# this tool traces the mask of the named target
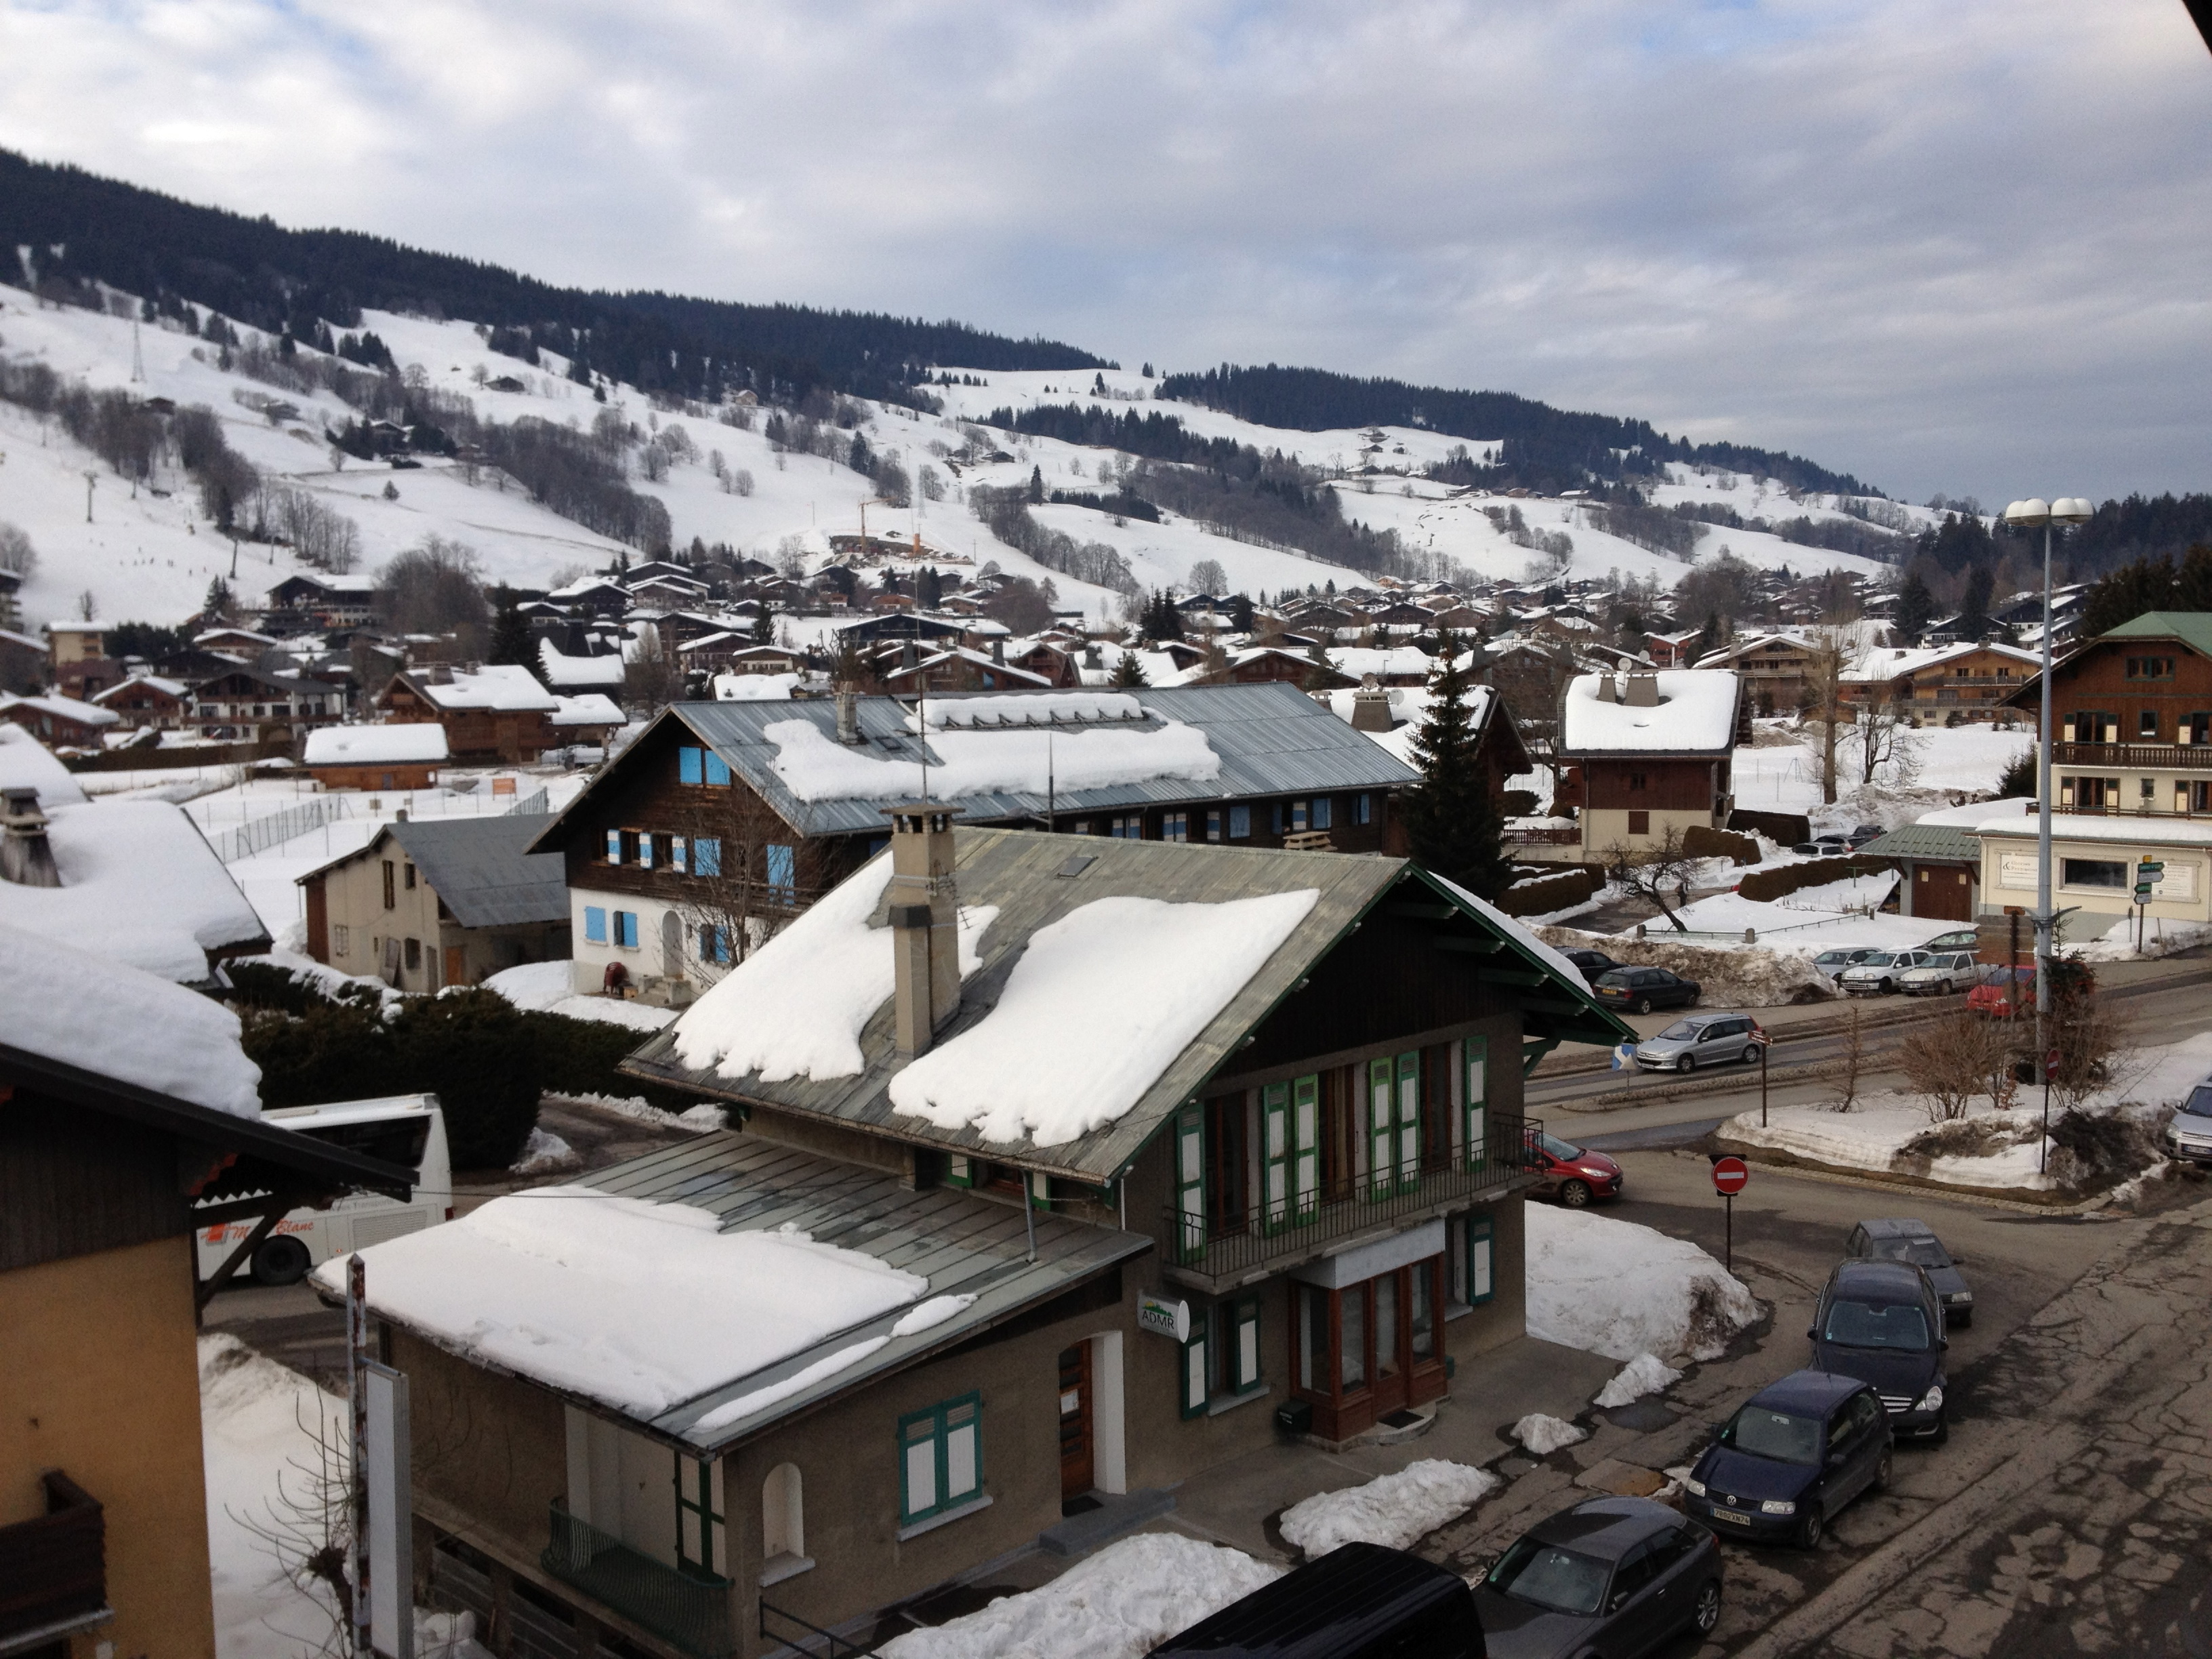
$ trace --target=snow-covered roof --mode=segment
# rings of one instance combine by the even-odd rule
[[[119,723],[120,717],[112,711],[91,703],[57,694],[27,696],[0,694],[0,714],[19,708],[26,708],[61,719],[91,726],[104,726]]]
[[[1413,646],[1402,646],[1388,648],[1364,647],[1336,647],[1328,652],[1330,662],[1338,671],[1357,679],[1370,673],[1381,678],[1413,675],[1425,679],[1436,668],[1436,659]]]
[[[30,787],[37,790],[41,807],[50,812],[58,806],[83,804],[88,798],[73,774],[27,729],[10,722],[0,721],[0,789]]]
[[[0,1005],[8,1010],[0,1044],[219,1111],[248,1118],[258,1116],[260,1070],[241,1051],[240,1020],[228,1008],[158,975],[80,947],[78,944],[11,925],[14,915],[0,913]]]
[[[710,684],[715,700],[725,702],[787,702],[806,676],[797,672],[771,674],[749,673],[724,673],[714,676]]]
[[[1626,675],[1579,674],[1568,683],[1563,702],[1560,752],[1580,755],[1725,753],[1734,745],[1741,681],[1733,672],[1692,669],[1656,671],[1657,707],[1638,707],[1599,699],[1600,683],[1610,678],[1617,697],[1627,695]]]
[[[430,720],[371,725],[350,725],[321,727],[308,732],[302,755],[303,764],[311,767],[350,765],[444,763],[450,757],[444,726]]]
[[[620,707],[610,698],[599,692],[581,695],[556,696],[556,708],[549,718],[549,725],[556,728],[591,727],[623,725],[625,717]]]
[[[207,952],[228,947],[266,945],[266,927],[194,823],[179,806],[155,799],[99,802],[48,810],[48,839],[63,884],[58,889],[0,883],[0,924],[70,944],[178,983],[201,983],[209,978]]]
[[[1847,668],[1843,678],[1850,681],[1892,681],[1955,659],[1983,653],[1992,653],[2032,667],[2039,667],[2040,659],[2037,653],[2000,643],[1968,641],[1938,647],[1877,647],[1859,653]]]
[[[589,690],[623,686],[625,677],[624,658],[617,652],[600,655],[573,655],[560,651],[549,638],[538,641],[539,658],[544,684],[557,691]]]
[[[527,668],[515,665],[488,665],[473,671],[454,669],[448,682],[433,682],[426,671],[410,671],[408,681],[437,708],[450,711],[486,709],[504,712],[552,712],[556,706],[553,697]]]
[[[173,698],[188,696],[191,689],[185,682],[149,673],[132,674],[118,684],[96,694],[91,701],[97,704],[104,705],[112,699],[119,698],[134,690],[150,690]]]
[[[2086,842],[2166,845],[2212,850],[2212,822],[2203,819],[2137,817],[2130,815],[2103,816],[2090,813],[2054,812],[2052,834],[2054,842]],[[1985,838],[2033,839],[2039,834],[2037,817],[2025,813],[2016,820],[2009,817],[1984,821],[1972,832]]]

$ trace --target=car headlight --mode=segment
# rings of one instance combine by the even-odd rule
[[[1917,1404],[1916,1409],[1924,1411],[1940,1410],[1944,1401],[1944,1391],[1941,1384],[1931,1387]]]
[[[1708,1494],[1706,1484],[1693,1478],[1686,1480],[1686,1490],[1689,1495],[1703,1498]]]
[[[1772,1516],[1794,1516],[1796,1506],[1794,1501],[1769,1499],[1761,1501],[1760,1509],[1762,1513]]]

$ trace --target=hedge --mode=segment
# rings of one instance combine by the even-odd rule
[[[1729,830],[1761,834],[1784,847],[1792,847],[1812,839],[1812,834],[1808,818],[1802,815],[1740,810],[1731,811],[1727,827]]]
[[[1749,872],[1740,880],[1736,890],[1743,898],[1763,902],[1781,898],[1801,890],[1894,867],[1890,860],[1882,858],[1836,857],[1815,859]]]
[[[1760,863],[1761,853],[1755,837],[1696,823],[1685,830],[1682,839],[1683,852],[1690,857],[1728,857],[1739,867]]]
[[[1585,867],[1576,866],[1557,875],[1522,882],[1508,888],[1497,902],[1497,908],[1510,916],[1547,914],[1577,905],[1591,897],[1600,884]]]

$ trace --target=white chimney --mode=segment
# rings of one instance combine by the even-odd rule
[[[836,694],[836,740],[840,744],[858,745],[862,740],[858,721],[858,693],[855,685],[848,681],[837,684]]]
[[[1656,672],[1630,672],[1626,678],[1626,694],[1623,700],[1626,705],[1638,708],[1656,708],[1659,703]]]
[[[927,1052],[936,1033],[957,1010],[960,999],[955,854],[951,822],[961,808],[920,801],[885,810],[892,820],[891,853],[894,870],[887,891],[887,916],[894,936],[895,970],[894,1006],[897,1053],[905,1059]]]

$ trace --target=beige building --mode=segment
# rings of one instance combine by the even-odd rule
[[[2058,811],[2053,817],[2052,880],[2055,905],[2076,911],[2062,923],[2063,939],[2077,943],[2098,937],[2119,920],[2135,916],[2134,892],[2142,865],[2160,866],[2144,916],[2154,934],[2158,923],[2212,922],[2212,820],[2098,816]],[[2001,915],[2008,908],[2034,908],[2038,890],[2037,822],[2033,815],[1985,822],[1976,829],[1982,848],[1980,881],[1983,915]]]

